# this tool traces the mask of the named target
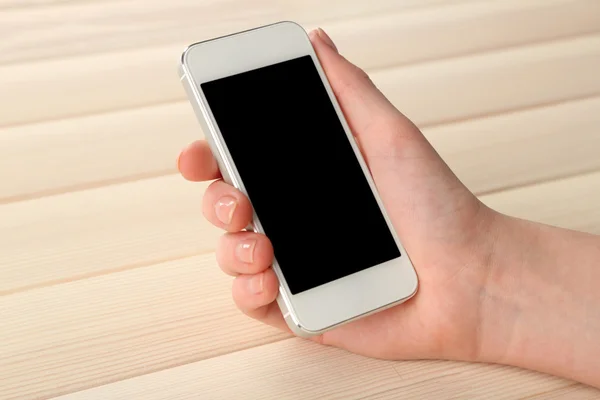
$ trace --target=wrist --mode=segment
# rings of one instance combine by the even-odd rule
[[[478,330],[478,347],[475,361],[482,362],[505,364],[511,364],[514,342],[525,311],[523,301],[521,300],[522,292],[527,290],[521,275],[523,266],[523,249],[532,246],[535,235],[519,238],[519,222],[505,215],[492,211],[488,240],[488,253],[483,264],[484,276],[479,301],[480,316]]]
[[[598,276],[598,271],[588,259],[593,256],[597,265],[600,252],[594,253],[593,247],[599,250],[597,237],[525,221],[495,213],[491,230],[490,253],[485,267],[486,274],[480,300],[481,316],[478,331],[479,347],[476,361],[513,365],[597,384],[591,371],[600,369],[597,359],[583,353],[600,354],[600,346],[596,338],[600,336],[600,298],[595,294],[590,279]],[[575,259],[571,256],[577,249],[588,253],[587,262]]]

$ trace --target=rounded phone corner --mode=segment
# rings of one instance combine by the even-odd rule
[[[408,296],[407,299],[408,300],[414,297],[418,293],[420,285],[418,277],[416,277],[413,284],[412,290]],[[416,272],[415,275],[416,276]]]
[[[281,25],[285,26],[301,31],[306,34],[306,30],[301,24],[291,20],[282,20],[272,25],[277,26],[277,25],[281,26]]]
[[[188,55],[191,50],[196,44],[197,43],[193,43],[193,44],[188,45],[181,53],[179,61],[179,68],[181,72],[179,72],[185,74],[184,66],[186,65]]]
[[[300,23],[290,20],[283,20],[266,26],[267,28],[269,27],[281,30],[280,33],[286,36],[290,36],[288,32],[292,32],[293,35],[300,35],[304,41],[310,43],[309,33]]]
[[[294,319],[289,312],[286,314],[284,314],[284,319],[286,323],[294,335],[299,337],[307,339],[318,335],[323,331],[311,331],[304,328],[300,322],[294,320]]]
[[[292,313],[289,309],[286,302],[281,294],[282,289],[283,288],[279,287],[280,293],[277,298],[277,302],[285,322],[292,333],[296,336],[303,338],[309,338],[317,335],[323,332],[321,331],[312,331],[305,328],[302,324]]]
[[[412,298],[418,293],[420,284],[417,272],[413,265],[411,263],[410,268],[411,273],[410,280],[411,280],[408,292],[408,295],[405,297],[404,301],[406,301]]]

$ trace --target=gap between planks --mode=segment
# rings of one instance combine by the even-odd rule
[[[111,269],[107,269],[65,277],[61,279],[52,280],[41,283],[0,291],[0,297],[27,291],[53,286],[71,283],[86,279],[91,279],[126,271],[134,270],[140,268],[148,267],[169,262],[179,261],[199,256],[212,255],[213,250],[206,250],[208,251],[203,251],[186,254],[179,254],[163,258],[165,259],[158,258],[116,267]]]

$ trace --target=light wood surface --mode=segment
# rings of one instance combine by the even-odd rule
[[[0,265],[0,399],[8,399],[184,399],[285,399],[308,398],[437,399],[456,398],[599,399],[600,391],[554,377],[509,367],[435,361],[387,362],[365,358],[300,340],[245,318],[235,308],[230,297],[230,279],[218,272],[213,253],[219,232],[201,218],[200,203],[205,184],[189,184],[175,174],[175,159],[180,148],[202,135],[176,76],[177,57],[186,44],[213,36],[283,19],[294,19],[308,27],[326,27],[344,55],[367,70],[377,84],[403,112],[413,119],[456,173],[487,204],[508,214],[600,235],[600,2],[596,0],[373,0],[292,1],[276,0],[106,0],[0,0]]]

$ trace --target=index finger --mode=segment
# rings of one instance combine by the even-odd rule
[[[177,167],[182,176],[187,180],[197,182],[219,179],[221,176],[217,163],[209,147],[207,142],[203,140],[192,142],[192,143],[182,150],[177,159]]]

